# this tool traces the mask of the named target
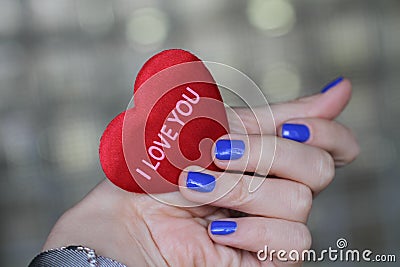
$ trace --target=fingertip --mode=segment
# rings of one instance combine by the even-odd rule
[[[311,137],[311,130],[309,126],[302,120],[291,120],[286,122],[279,127],[278,136],[282,137],[283,138],[302,143],[307,143],[310,141]]]
[[[346,95],[348,99],[347,103],[350,99],[352,94],[352,84],[350,80],[346,78],[345,78],[342,85],[343,88],[342,88],[346,93]]]
[[[216,140],[214,142],[212,146],[212,148],[210,152],[211,152],[211,157],[214,162],[218,162],[218,159],[216,155],[217,151],[217,143],[221,141],[222,140],[226,140],[230,139],[230,135],[228,134],[224,134],[226,135],[223,135]]]
[[[181,192],[187,190],[204,193],[208,193],[213,191],[216,185],[216,176],[214,173],[207,171],[203,168],[198,166],[190,166],[185,169],[181,174],[178,181]]]
[[[207,229],[209,237],[215,242],[222,245],[234,247],[241,248],[241,244],[243,241],[243,234],[237,233],[242,231],[239,230],[239,219],[235,218],[220,218],[222,219],[215,220],[210,222]]]
[[[204,170],[202,167],[193,165],[194,166],[189,166],[182,170],[179,176],[178,181],[178,185],[181,192],[182,190],[183,189],[187,189],[187,179],[189,172],[200,172]]]
[[[228,135],[221,136],[213,145],[211,153],[214,164],[221,169],[225,169],[236,168],[243,165],[243,160],[245,160],[247,156],[250,145],[249,144],[248,136],[239,134],[226,134]]]
[[[240,159],[243,155],[245,151],[245,144],[243,140],[237,139],[220,139],[215,143],[214,154],[216,159],[218,160],[227,161],[232,160],[236,160]]]
[[[331,81],[327,84],[325,85],[321,91],[321,93],[325,93],[333,88],[334,88],[342,82],[343,82],[344,79],[343,76],[340,76],[335,79]]]
[[[352,84],[350,80],[347,78],[340,77],[335,80],[327,84],[321,91],[321,95],[338,94],[340,94],[344,96],[348,96],[351,95],[352,88]]]
[[[300,118],[315,117],[327,119],[333,119],[341,113],[350,100],[352,92],[352,85],[350,79],[344,78],[338,80],[341,82],[332,82],[325,86],[322,90],[323,93],[319,92],[309,96],[299,98],[293,101],[271,105],[271,109],[274,115],[275,125],[279,127],[286,121],[296,118]],[[328,85],[329,89],[326,89]]]
[[[352,90],[352,86],[350,80],[344,77],[339,83],[330,82],[335,84],[327,90],[325,89],[328,85],[324,88],[322,93],[313,96],[316,98],[312,98],[314,101],[310,108],[309,114],[313,117],[317,117],[327,119],[333,119],[339,115],[344,109],[347,105],[351,98]]]
[[[208,231],[210,236],[224,236],[233,234],[237,229],[237,223],[234,219],[230,219],[228,220],[216,220],[211,222],[208,227]]]
[[[352,88],[352,83],[350,79],[348,78],[344,78],[343,83],[345,86],[351,90]]]

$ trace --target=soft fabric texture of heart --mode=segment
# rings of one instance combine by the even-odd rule
[[[143,193],[162,193],[178,190],[177,184],[179,175],[184,168],[191,163],[196,162],[202,167],[212,170],[219,170],[212,162],[211,151],[200,151],[201,142],[208,139],[214,141],[228,132],[228,124],[223,103],[219,90],[207,68],[197,57],[186,51],[177,49],[163,51],[149,59],[144,65],[138,74],[134,85],[135,107],[120,114],[109,123],[101,139],[99,151],[101,164],[104,172],[109,180],[119,187],[130,192]],[[188,77],[188,82],[182,84],[178,82],[177,86],[166,90],[162,89],[165,84],[164,80],[158,81],[158,76],[162,77],[163,72],[165,77],[174,84],[174,79],[181,80]],[[183,71],[175,67],[193,62],[197,63]],[[172,186],[164,186],[157,176],[169,182]],[[211,145],[204,146],[209,150]],[[176,115],[175,122],[171,119]],[[195,96],[199,96],[196,103]],[[171,154],[175,156],[166,157]],[[143,132],[143,138],[140,137]]]

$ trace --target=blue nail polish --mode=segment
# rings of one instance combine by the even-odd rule
[[[321,91],[321,93],[325,93],[326,92],[330,89],[334,87],[339,84],[339,83],[343,81],[343,76],[342,78],[341,76],[337,78],[326,85]]]
[[[310,132],[307,126],[306,125],[298,124],[294,124],[286,123],[288,124],[283,124],[282,129],[282,137],[288,139],[300,142],[304,142],[308,140],[310,136]]]
[[[239,159],[243,156],[245,149],[245,143],[241,140],[229,140],[221,139],[223,140],[219,140],[216,142],[215,151],[215,155],[217,159],[222,160],[235,160]]]
[[[234,221],[213,221],[210,226],[210,230],[213,235],[227,235],[235,232],[237,228],[237,223]]]
[[[199,172],[195,172],[189,171],[191,172],[188,172],[186,184],[187,188],[188,188],[195,191],[202,192],[210,192],[214,190],[215,186],[215,180],[214,176],[207,174]]]

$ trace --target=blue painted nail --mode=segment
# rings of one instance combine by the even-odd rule
[[[221,139],[223,140],[219,140],[216,142],[215,151],[215,155],[217,159],[222,160],[236,160],[242,157],[244,153],[245,149],[245,143],[241,140],[229,140]]]
[[[213,221],[210,226],[210,230],[213,235],[227,235],[235,232],[237,228],[237,223],[234,221]]]
[[[337,78],[326,85],[321,91],[321,93],[325,93],[326,92],[330,89],[334,87],[339,84],[339,83],[343,81],[343,76],[342,78],[341,76]]]
[[[304,142],[308,140],[310,136],[310,132],[307,126],[306,125],[298,124],[294,124],[286,123],[288,124],[283,124],[282,129],[282,137],[288,139],[300,142]]]
[[[214,190],[215,186],[215,180],[214,176],[207,174],[199,172],[195,172],[189,171],[191,172],[188,172],[186,184],[187,188],[188,188],[195,191],[202,192],[210,192]]]

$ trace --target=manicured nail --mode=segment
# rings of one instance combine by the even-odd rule
[[[214,221],[212,222],[211,223],[210,230],[213,235],[227,235],[235,232],[237,228],[237,223],[234,221]]]
[[[188,172],[186,184],[187,188],[188,188],[195,191],[202,192],[210,192],[214,190],[215,186],[215,180],[214,176],[207,174],[199,172],[195,172],[191,171],[189,172]]]
[[[300,142],[304,142],[308,140],[310,136],[310,132],[307,126],[306,125],[298,124],[293,124],[287,123],[282,125],[282,137],[288,139]]]
[[[229,140],[221,139],[223,140],[219,140],[216,142],[215,151],[215,155],[217,159],[222,160],[235,160],[239,159],[243,156],[245,149],[245,143],[241,140]]]
[[[326,92],[337,85],[341,82],[343,81],[343,76],[342,78],[341,76],[337,78],[326,85],[321,91],[321,93],[325,93]]]

